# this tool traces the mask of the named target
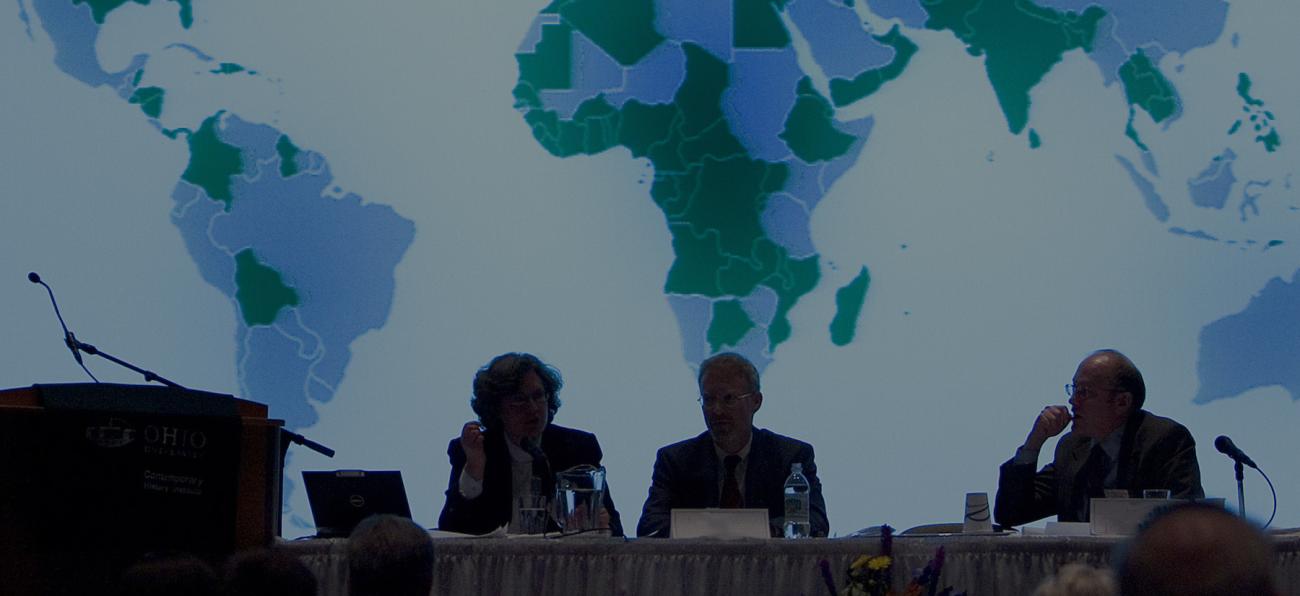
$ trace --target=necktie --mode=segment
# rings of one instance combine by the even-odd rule
[[[739,456],[735,455],[729,455],[724,458],[724,463],[726,468],[720,502],[721,508],[743,508],[743,498],[740,492],[735,473],[738,466],[741,460]]]
[[[1079,481],[1079,520],[1088,522],[1090,510],[1089,500],[1093,498],[1101,498],[1104,494],[1104,482],[1110,467],[1110,459],[1100,445],[1096,444],[1092,449],[1089,457],[1080,471]]]

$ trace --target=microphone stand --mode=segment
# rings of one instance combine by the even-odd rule
[[[1237,487],[1239,510],[1239,515],[1245,519],[1246,513],[1244,502],[1244,466],[1241,460],[1234,458],[1235,466],[1234,465]]]
[[[157,382],[175,389],[188,390],[188,388],[148,370],[143,369],[100,350],[93,345],[77,340],[69,334],[67,341],[70,347],[94,356],[98,356],[125,368],[142,375],[146,382]],[[336,454],[334,450],[282,427],[281,432],[283,436],[293,443],[301,445],[328,457],[332,458]]]
[[[90,344],[80,341],[68,330],[59,310],[52,288],[42,280],[36,272],[30,272],[27,277],[30,282],[44,287],[48,293],[56,315],[63,330],[65,343],[78,363],[98,384],[99,380],[85,366],[79,352],[101,357],[113,363],[142,375],[146,382],[157,382],[175,389],[188,390],[188,388],[148,370],[143,369],[102,351]],[[282,435],[294,443],[302,445],[331,458],[335,455],[335,451],[331,449],[281,427]]]
[[[177,389],[187,390],[188,388],[148,370],[143,369],[100,350],[93,345],[78,340],[70,336],[67,340],[70,347],[94,356],[98,356],[123,367],[142,375],[146,382],[158,382],[169,387]]]
[[[335,454],[335,450],[318,443],[307,438],[302,435],[293,432],[281,427],[282,434],[292,442],[308,448],[329,458],[333,458]]]

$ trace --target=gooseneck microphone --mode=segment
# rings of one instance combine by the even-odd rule
[[[534,461],[542,463],[549,467],[549,461],[545,453],[540,448],[537,441],[532,438],[524,438],[520,440],[520,445],[529,455],[533,457]]]
[[[533,457],[533,474],[541,481],[544,494],[550,491],[554,478],[549,460],[545,453],[541,449],[536,439],[530,438],[524,438],[520,440],[520,446]]]
[[[1216,438],[1214,443],[1217,450],[1232,459],[1235,463],[1235,468],[1238,493],[1238,509],[1241,515],[1245,517],[1243,465],[1256,469],[1264,478],[1268,485],[1272,494],[1273,504],[1273,509],[1268,520],[1262,527],[1266,528],[1270,526],[1276,514],[1277,506],[1276,490],[1268,476],[1257,465],[1254,461],[1236,446],[1229,437],[1221,435]]]
[[[1220,435],[1214,441],[1215,448],[1220,452],[1234,460],[1252,468],[1259,469],[1255,462],[1237,447],[1228,436]]]
[[[41,279],[41,277],[35,272],[29,272],[27,278],[32,283],[41,285],[46,289],[51,301],[54,311],[63,331],[65,344],[71,352],[75,360],[88,375],[97,383],[100,382],[90,370],[85,366],[81,352],[81,344],[67,327],[59,308],[51,287]]]
[[[43,281],[36,272],[30,272],[27,277],[30,282],[43,286],[47,290],[56,315],[64,333],[64,340],[77,362],[96,383],[100,382],[84,364],[81,352],[100,357],[144,376],[145,382],[157,382],[172,388],[187,391],[185,387],[153,372],[139,367],[96,348],[94,345],[77,340],[74,334],[68,330],[56,301],[51,287]],[[336,451],[282,427],[281,436],[294,443],[305,446],[328,457],[333,457]]]

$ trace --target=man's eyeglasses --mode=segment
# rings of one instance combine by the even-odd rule
[[[548,402],[548,397],[546,393],[539,393],[532,395],[516,394],[502,398],[503,405],[507,407],[518,408],[522,408],[529,405]]]
[[[703,408],[720,407],[726,409],[734,408],[743,400],[757,394],[757,392],[750,392],[739,395],[733,395],[729,394],[722,396],[713,396],[701,395],[697,400]]]
[[[1105,392],[1112,393],[1116,392],[1120,388],[1116,387],[1100,388],[1091,388],[1083,386],[1079,386],[1074,384],[1064,384],[1065,392],[1068,397],[1080,399],[1086,399],[1094,395]]]

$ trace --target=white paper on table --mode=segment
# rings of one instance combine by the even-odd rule
[[[432,539],[468,539],[498,538],[507,537],[506,526],[502,526],[490,532],[480,535],[468,534],[434,529],[426,530]]]
[[[725,509],[709,508],[705,509],[675,508],[670,511],[670,538],[752,538],[767,539],[771,538],[767,509]]]

